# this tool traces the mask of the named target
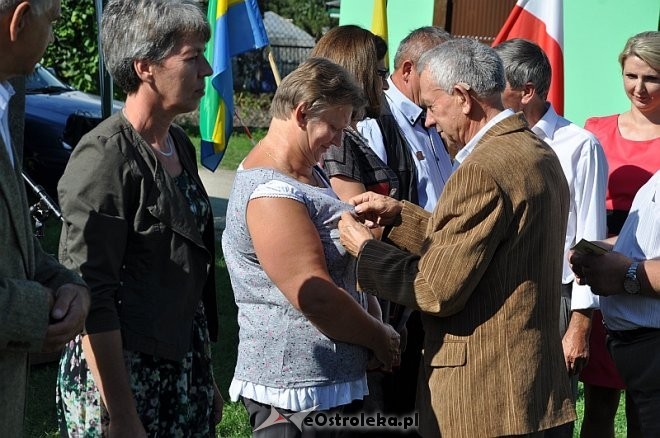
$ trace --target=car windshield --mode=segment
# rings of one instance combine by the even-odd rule
[[[41,93],[54,93],[71,90],[71,88],[65,84],[49,71],[41,65],[37,65],[34,72],[26,77],[26,91],[28,94]]]

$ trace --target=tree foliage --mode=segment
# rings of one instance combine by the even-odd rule
[[[96,20],[95,2],[91,0],[62,0],[61,5],[62,15],[55,30],[55,42],[49,46],[42,61],[45,66],[54,68],[58,75],[66,82],[78,89],[92,93],[99,94],[98,61],[98,38]],[[326,10],[324,0],[258,0],[259,5],[262,12],[270,10],[284,17],[292,19],[294,23],[318,39],[326,29],[337,24],[336,19],[330,18]],[[208,0],[201,0],[201,6],[206,9]]]
[[[48,48],[42,61],[45,66],[54,68],[59,76],[66,82],[78,89],[92,93],[98,93],[99,88],[98,69],[98,50],[96,16],[94,1],[90,0],[61,0],[61,17],[54,31],[55,40]]]
[[[313,36],[318,40],[327,29],[338,24],[336,19],[329,17],[326,9],[324,0],[260,0],[259,5],[262,12],[270,10],[283,17],[292,19],[294,24],[301,28]]]

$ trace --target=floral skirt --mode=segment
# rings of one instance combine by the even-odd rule
[[[212,420],[212,413],[214,392],[209,338],[203,305],[199,306],[194,318],[191,349],[181,361],[173,361],[138,352],[124,350],[124,359],[138,414],[148,436],[185,437],[215,436]],[[61,437],[96,437],[107,436],[109,417],[84,355],[80,335],[65,347],[59,366],[57,393],[57,413]]]

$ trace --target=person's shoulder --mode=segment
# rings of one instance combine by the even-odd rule
[[[126,137],[128,129],[120,115],[116,113],[102,121],[94,128],[82,136],[78,144],[74,150],[74,156],[78,150],[85,150],[91,148],[97,148],[113,150],[118,142],[122,142],[122,138]]]
[[[619,114],[614,114],[607,116],[601,116],[591,117],[587,119],[585,123],[585,127],[588,131],[593,132],[596,130],[609,128],[617,125],[618,121]]]
[[[563,131],[560,138],[570,138],[570,142],[576,145],[581,145],[585,144],[592,145],[599,145],[599,142],[596,136],[589,130],[586,127],[584,128],[561,116],[558,116],[558,122],[556,126],[556,131]]]

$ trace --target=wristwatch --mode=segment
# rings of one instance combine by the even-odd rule
[[[639,262],[635,261],[632,262],[627,271],[624,279],[623,286],[624,290],[629,294],[634,295],[639,293],[641,289],[640,281],[637,276],[637,271]]]

